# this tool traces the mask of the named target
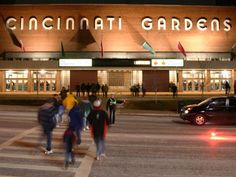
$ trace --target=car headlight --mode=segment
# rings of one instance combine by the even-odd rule
[[[183,112],[186,114],[188,114],[192,109],[193,108],[188,108]]]

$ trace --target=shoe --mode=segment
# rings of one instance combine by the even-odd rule
[[[54,152],[51,150],[46,150],[45,153],[47,155],[52,154]]]
[[[98,156],[96,156],[95,160],[100,160],[100,157]]]
[[[107,157],[105,153],[103,153],[102,152],[101,157],[106,158],[107,158]]]
[[[88,127],[87,125],[86,130],[89,130],[89,126]]]

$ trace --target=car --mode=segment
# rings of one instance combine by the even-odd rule
[[[190,121],[192,123],[199,126],[203,125],[207,122],[213,122],[218,124],[232,123],[236,123],[236,96],[221,96],[217,97],[212,97],[205,100],[199,103],[200,104],[189,105],[182,107],[180,111],[180,117],[184,120]]]

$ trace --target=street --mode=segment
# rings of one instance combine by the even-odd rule
[[[53,141],[54,153],[48,156],[44,155],[39,140],[41,132],[40,127],[37,123],[35,110],[28,111],[24,109],[20,111],[0,111],[0,177],[14,177],[18,176],[25,177],[45,177],[49,176],[68,177],[166,177],[232,177],[236,176],[235,167],[236,169],[236,137],[235,126],[227,125],[217,125],[209,124],[201,127],[197,127],[190,124],[179,119],[177,114],[173,113],[169,114],[166,113],[142,111],[131,111],[127,112],[124,110],[118,112],[116,124],[111,126],[108,132],[106,143],[106,153],[107,157],[103,158],[99,161],[94,161],[95,151],[94,145],[90,136],[90,131],[83,132],[82,139],[82,143],[79,148],[75,148],[76,160],[76,165],[69,167],[66,171],[63,167],[64,154],[62,140],[62,134],[67,124],[64,124],[54,130]],[[210,133],[214,131],[217,134],[218,138],[212,138]]]

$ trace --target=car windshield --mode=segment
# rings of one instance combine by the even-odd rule
[[[213,98],[209,98],[205,100],[199,103],[198,102],[198,106],[201,106],[209,103],[212,99]]]

